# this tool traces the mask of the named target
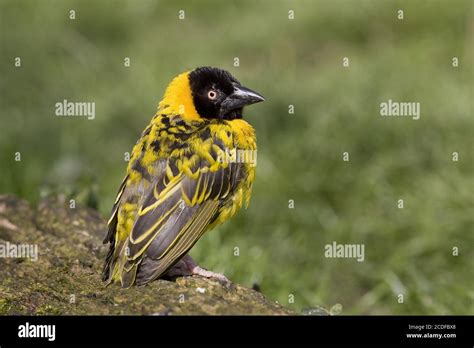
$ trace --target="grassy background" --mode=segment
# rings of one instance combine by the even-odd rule
[[[98,207],[107,216],[126,167],[124,158],[153,114],[167,84],[179,72],[206,64],[227,69],[245,84],[267,96],[267,102],[248,108],[246,117],[257,129],[259,151],[256,182],[250,209],[204,237],[191,252],[202,266],[224,273],[233,280],[251,287],[255,282],[267,296],[297,310],[318,305],[329,307],[340,302],[344,313],[395,314],[474,314],[473,199],[473,35],[473,1],[307,1],[82,1],[0,1],[0,93],[0,192],[17,194],[35,202],[40,196],[56,191],[66,192],[84,204]],[[387,99],[421,102],[421,119],[380,117],[379,104]],[[56,117],[54,104],[63,100],[96,102],[96,119]],[[324,258],[324,245],[331,242],[365,244],[365,261]],[[22,68],[14,68],[14,57],[22,57]],[[350,67],[342,68],[342,57],[350,57]],[[460,67],[452,68],[452,57],[459,57]],[[397,20],[397,9],[404,9],[404,20]],[[22,162],[14,162],[14,152],[21,152]],[[405,209],[397,209],[397,199],[404,199]],[[345,150],[350,153],[350,162],[341,161]],[[76,20],[69,20],[69,9],[76,10]],[[178,20],[178,10],[185,10],[185,20]],[[288,10],[295,10],[295,20],[288,20]],[[131,68],[124,67],[124,57],[131,58]],[[452,152],[459,152],[459,162],[452,162]],[[295,114],[288,114],[288,104],[295,105]],[[459,247],[459,257],[451,256],[454,247]],[[240,67],[233,67],[234,57],[240,58]],[[289,209],[288,200],[295,200],[295,209]],[[404,294],[404,303],[398,303],[397,294]],[[241,256],[234,256],[234,248],[238,246]]]

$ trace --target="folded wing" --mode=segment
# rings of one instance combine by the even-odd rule
[[[198,157],[193,161],[185,163],[179,158],[172,158],[168,159],[167,167],[164,174],[149,188],[130,234],[125,254],[126,258],[122,273],[122,286],[128,287],[134,284],[142,285],[160,277],[187,253],[217,217],[221,209],[231,197],[243,173],[243,166],[237,163],[221,164],[214,161]]]

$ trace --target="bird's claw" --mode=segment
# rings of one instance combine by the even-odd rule
[[[228,278],[224,275],[220,273],[213,272],[202,268],[196,265],[192,270],[192,274],[195,275],[207,278],[214,279],[215,279],[221,282],[228,283],[230,282]]]
[[[211,279],[214,279],[220,282],[225,284],[230,283],[229,279],[222,274],[210,271],[200,267],[196,263],[189,255],[185,255],[176,265],[167,272],[167,276],[171,277],[184,276],[192,276],[194,275]]]

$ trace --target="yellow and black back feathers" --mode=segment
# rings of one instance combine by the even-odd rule
[[[255,175],[254,164],[224,160],[232,150],[256,151],[255,135],[252,127],[242,119],[242,107],[263,100],[260,95],[244,87],[226,71],[214,68],[199,68],[193,71],[182,74],[175,78],[168,87],[155,115],[133,149],[126,176],[121,185],[112,212],[105,241],[111,244],[104,267],[103,278],[105,282],[120,281],[123,287],[145,284],[163,275],[190,250],[204,232],[234,215],[243,204],[248,204]]]

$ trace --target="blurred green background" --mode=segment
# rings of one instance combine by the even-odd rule
[[[473,62],[474,30],[473,1],[320,1],[91,1],[1,1],[0,193],[14,193],[35,202],[48,193],[62,191],[84,204],[97,207],[106,218],[125,171],[124,153],[130,150],[152,116],[168,82],[179,72],[208,64],[230,70],[241,82],[266,96],[267,102],[247,108],[246,119],[256,127],[259,145],[257,176],[250,208],[199,241],[191,253],[202,266],[225,274],[232,280],[248,286],[258,285],[264,294],[297,311],[319,305],[329,308],[340,302],[344,314],[474,314],[473,114]],[[379,116],[379,104],[388,100],[421,102],[421,119]],[[56,117],[54,104],[63,100],[96,102],[96,118]],[[365,244],[365,260],[324,258],[324,246],[333,242]],[[343,56],[350,58],[350,67],[342,67]],[[14,67],[14,57],[21,57],[21,68]],[[459,57],[459,67],[452,67],[452,57]],[[404,209],[397,209],[397,199],[404,199]],[[341,160],[344,151],[349,152],[350,162]],[[69,20],[69,10],[76,10],[76,19]],[[397,10],[404,10],[404,20],[397,19]],[[452,152],[459,152],[459,162],[452,161]],[[131,59],[131,67],[124,67],[124,57]],[[452,247],[459,247],[459,256],[452,256]],[[21,152],[21,162],[14,161],[15,152]],[[180,9],[185,11],[185,20],[178,19]],[[294,115],[287,112],[290,103],[295,109]],[[398,303],[398,294],[404,294],[404,303]],[[288,19],[289,10],[294,10],[294,20]],[[240,67],[234,67],[234,58],[239,57]],[[240,256],[234,256],[234,247],[239,247]],[[294,200],[295,208],[289,209],[289,200]]]

